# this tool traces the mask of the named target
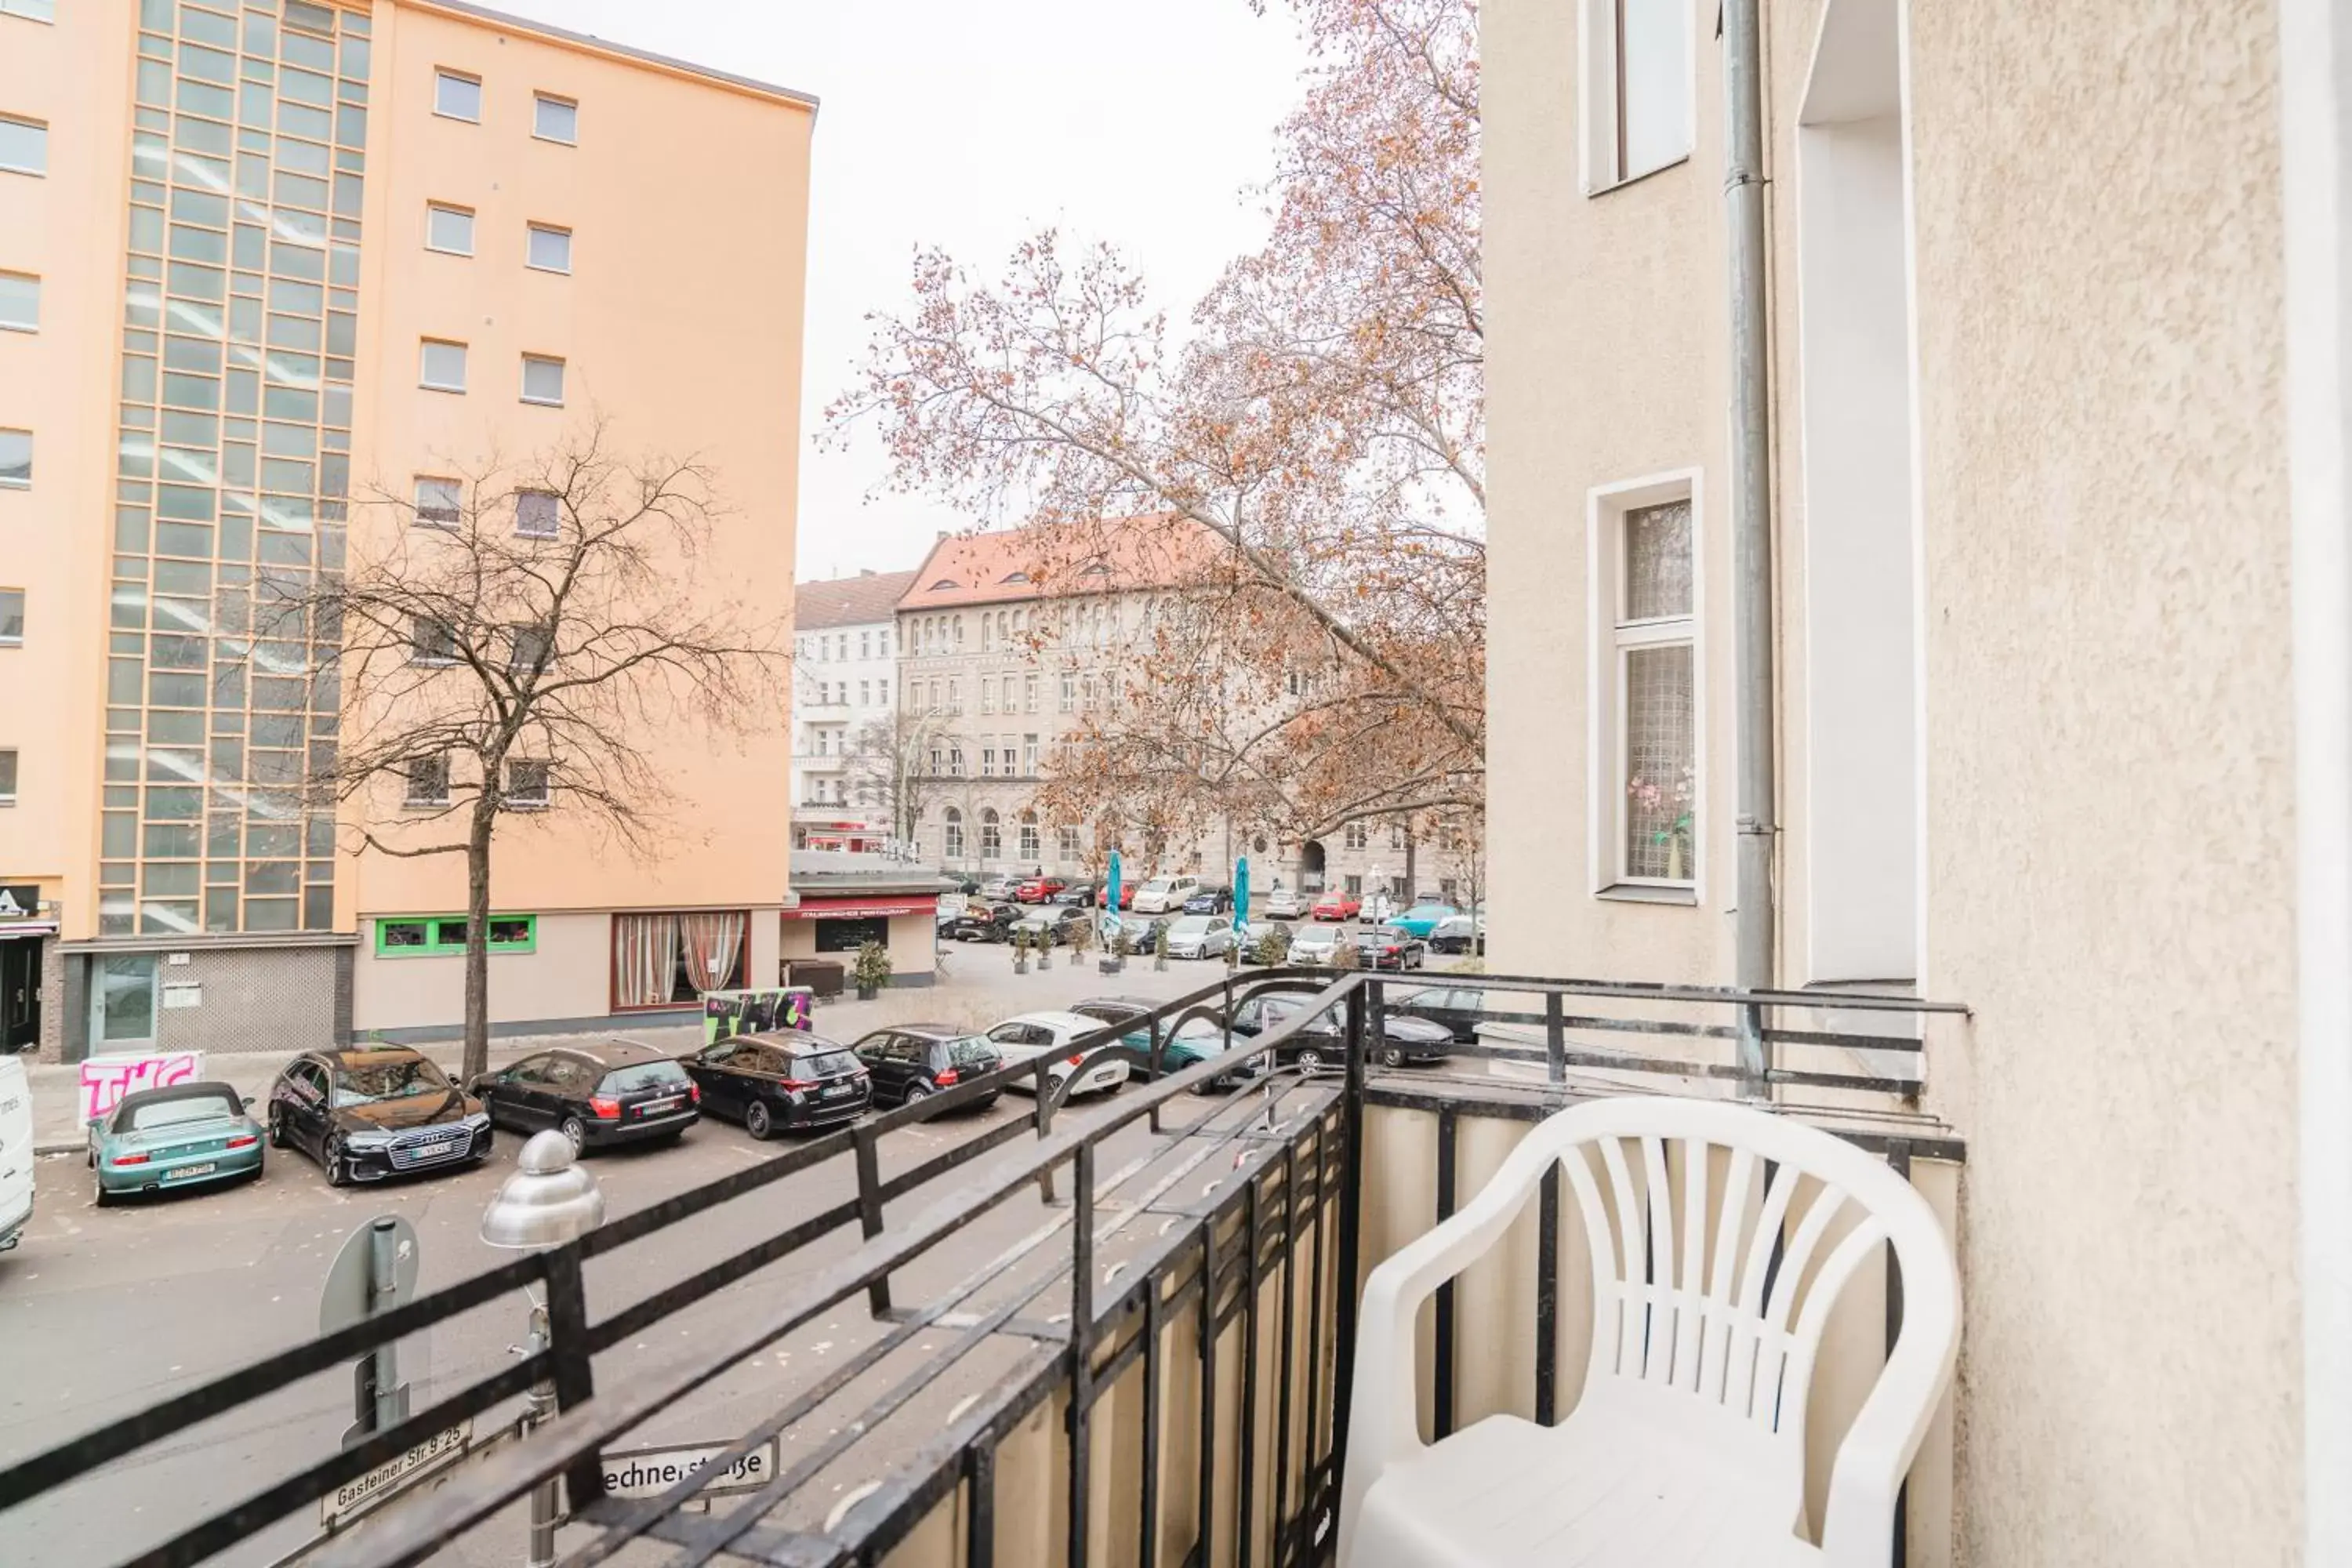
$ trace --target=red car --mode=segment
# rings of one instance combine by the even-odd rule
[[[1332,890],[1320,895],[1312,907],[1311,915],[1314,920],[1325,921],[1342,921],[1359,917],[1361,908],[1360,898],[1339,890]]]
[[[1026,904],[1041,904],[1048,901],[1067,886],[1062,879],[1053,877],[1039,877],[1021,880],[1014,889],[1013,895],[1015,901]]]

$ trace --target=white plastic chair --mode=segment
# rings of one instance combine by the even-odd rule
[[[1818,1129],[1728,1102],[1630,1096],[1593,1100],[1555,1114],[1532,1131],[1471,1204],[1381,1263],[1367,1280],[1357,1346],[1339,1526],[1339,1568],[1484,1568],[1541,1563],[1547,1568],[1748,1567],[1887,1568],[1898,1490],[1953,1371],[1960,1327],[1957,1270],[1928,1204],[1881,1160]],[[1566,1420],[1549,1429],[1511,1415],[1492,1415],[1429,1446],[1418,1439],[1414,1319],[1422,1300],[1498,1242],[1556,1161],[1568,1172],[1593,1256],[1593,1341],[1581,1400]],[[1805,1408],[1816,1352],[1834,1299],[1873,1248],[1891,1240],[1902,1271],[1900,1337],[1836,1454],[1819,1547],[1803,1540]],[[1807,1280],[1830,1225],[1844,1210],[1857,1220]],[[1729,1152],[1723,1191],[1710,1194],[1710,1149]],[[1682,1145],[1680,1205],[1669,1184],[1669,1143]],[[1709,1215],[1722,1215],[1707,1258]],[[1786,1237],[1777,1269],[1770,1264],[1775,1237]],[[1801,1184],[1811,1201],[1792,1214]]]

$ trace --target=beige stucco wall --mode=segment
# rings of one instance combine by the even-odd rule
[[[807,106],[404,2],[378,9],[354,482],[408,495],[415,475],[541,451],[600,412],[624,451],[697,457],[711,468],[720,507],[702,580],[780,619],[780,646],[790,645],[809,145],[814,114]],[[748,739],[705,735],[684,724],[644,737],[672,789],[656,857],[641,862],[559,812],[502,824],[494,859],[494,902],[511,910],[769,908],[781,904],[788,883],[789,699],[780,681],[772,726]],[[357,915],[463,907],[463,860],[367,858],[348,879],[347,909]],[[468,391],[461,397],[418,388],[418,342],[425,335],[468,342]],[[423,249],[425,204],[434,199],[475,208],[475,256],[464,259]],[[521,353],[548,353],[566,359],[565,408],[535,407],[518,400]],[[480,124],[432,115],[436,67],[473,72],[484,81]],[[536,219],[574,231],[570,276],[524,268],[525,224]],[[557,145],[530,135],[535,89],[578,100],[578,145]],[[392,523],[381,511],[353,528]]]
[[[1958,1231],[1967,1297],[1956,1478],[1958,1560],[1974,1564],[2295,1563],[2300,1542],[2290,691],[2274,18],[2259,0],[2177,0],[2021,11],[1979,0],[1908,0],[1920,405],[1926,880],[1921,988],[1976,1009],[1969,1025],[1930,1032],[1929,1101],[1969,1142]],[[1490,710],[1495,965],[1501,971],[1729,980],[1731,788],[1725,429],[1727,338],[1715,7],[1696,7],[1698,153],[1690,164],[1591,200],[1578,186],[1573,5],[1494,0],[1484,9],[1491,463]],[[1702,468],[1706,876],[1698,910],[1615,905],[1589,896],[1585,493],[1593,486],[1681,466]],[[1776,419],[1781,978],[1801,984],[1807,918],[1803,447],[1798,418],[1796,127],[1822,6],[1766,7]]]
[[[892,962],[893,984],[908,984],[909,976],[933,976],[937,968],[936,921],[929,912],[890,917],[888,950]],[[845,968],[856,958],[854,953],[818,953],[815,949],[815,921],[808,920],[788,919],[782,921],[781,960],[822,959],[842,963]]]
[[[0,810],[0,882],[38,882],[44,899],[61,901],[66,937],[93,934],[107,566],[112,511],[114,389],[118,379],[132,58],[132,7],[67,4],[51,25],[0,15],[0,111],[49,123],[47,177],[0,172],[0,269],[40,277],[40,331],[0,331],[0,426],[34,432],[34,477],[30,489],[0,489],[0,586],[25,589],[27,602],[25,646],[0,650],[0,746],[19,752],[18,805]]]
[[[1966,1190],[1965,1542],[1979,1564],[2289,1563],[2300,1541],[2293,973],[2294,828],[2274,7],[2257,0],[2169,0],[2033,10],[1917,1],[1911,6],[1927,574],[1927,986],[1978,1009],[1963,1051],[1930,1060],[1970,1144]]]

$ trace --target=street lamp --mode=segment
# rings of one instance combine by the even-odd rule
[[[593,1177],[578,1163],[576,1152],[563,1133],[551,1130],[534,1134],[522,1147],[516,1173],[506,1180],[488,1205],[480,1226],[481,1240],[495,1247],[541,1251],[568,1243],[603,1224],[606,1205]],[[554,1544],[557,1513],[556,1481],[551,1478],[532,1490],[527,1568],[551,1568],[556,1561]],[[553,1384],[542,1380],[532,1386],[524,1423],[525,1433],[551,1418],[557,1410]],[[544,1304],[531,1300],[527,1355],[536,1356],[552,1342]]]

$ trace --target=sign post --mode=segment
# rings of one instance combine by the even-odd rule
[[[380,1216],[354,1230],[331,1266],[320,1300],[320,1331],[323,1336],[395,1310],[415,1297],[421,1252],[414,1227],[404,1217]],[[398,1378],[395,1343],[385,1342],[355,1364],[355,1420],[342,1438],[345,1447],[399,1424],[407,1415],[407,1390]]]

